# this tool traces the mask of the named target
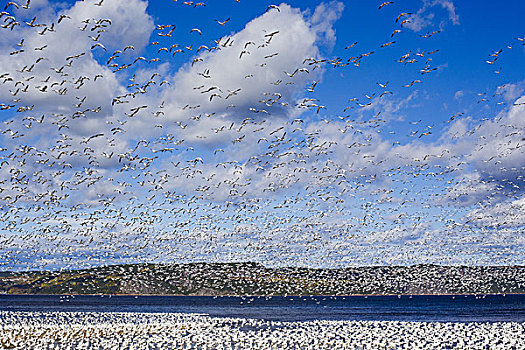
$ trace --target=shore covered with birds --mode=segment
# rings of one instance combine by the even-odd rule
[[[477,323],[374,321],[334,321],[322,320],[303,322],[280,322],[252,319],[211,317],[197,314],[151,313],[27,312],[0,312],[0,345],[7,349],[213,349],[372,349],[394,348],[399,349],[486,349],[521,349],[525,341],[525,324],[516,322]]]

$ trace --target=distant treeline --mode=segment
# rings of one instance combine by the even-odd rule
[[[268,268],[256,263],[193,263],[191,264],[145,264],[117,265],[80,270],[58,271],[0,272],[0,293],[9,294],[137,294],[160,295],[353,295],[362,294],[366,295],[465,294],[525,293],[525,266],[449,266],[427,265],[358,267],[333,269],[291,268]]]

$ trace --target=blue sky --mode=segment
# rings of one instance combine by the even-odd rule
[[[518,264],[523,262],[524,206],[525,49],[522,17],[524,3],[462,2],[446,0],[398,1],[380,7],[381,2],[294,1],[285,3],[262,1],[205,1],[201,2],[124,0],[69,2],[35,1],[8,6],[2,14],[0,69],[1,136],[0,261],[6,269],[77,267],[126,262],[257,261],[268,265],[332,266],[429,263],[448,264]]]

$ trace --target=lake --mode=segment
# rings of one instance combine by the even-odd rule
[[[475,296],[470,295],[442,296],[344,296],[332,297],[328,296],[248,297],[168,296],[77,296],[41,295],[0,295],[0,311],[27,311],[32,312],[59,311],[102,312],[178,313],[197,313],[214,317],[234,317],[278,321],[347,320],[446,322],[525,322],[525,295],[497,295]]]

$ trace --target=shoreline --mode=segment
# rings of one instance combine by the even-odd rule
[[[312,297],[310,298],[331,297],[335,297],[339,298],[348,297],[412,297],[435,296],[467,297],[472,296],[480,297],[487,296],[525,296],[525,293],[477,293],[455,294],[451,293],[437,294],[361,294],[339,295],[214,295],[180,294],[45,294],[23,293],[0,293],[0,297],[3,296],[64,296],[75,297],[79,296],[104,297],[155,297],[211,297],[215,298],[224,297],[247,298],[267,298],[280,297],[291,298],[289,297],[297,298]]]

